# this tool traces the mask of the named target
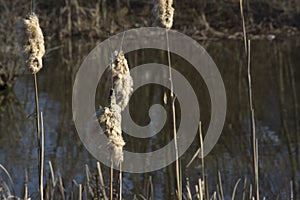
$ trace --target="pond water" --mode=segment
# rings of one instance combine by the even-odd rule
[[[285,199],[290,197],[291,187],[295,194],[300,191],[300,125],[299,117],[300,73],[300,39],[291,39],[276,41],[251,41],[251,50],[252,85],[258,143],[259,161],[259,182],[260,194],[268,199]],[[85,165],[87,164],[92,173],[96,173],[96,159],[85,149],[78,136],[72,117],[72,91],[76,73],[87,54],[101,41],[93,41],[81,39],[73,39],[52,42],[47,45],[48,52],[44,60],[44,67],[38,75],[39,85],[40,108],[44,116],[45,142],[45,174],[49,173],[48,161],[52,162],[56,174],[61,174],[67,192],[70,188],[74,179],[78,183],[83,183],[85,178]],[[210,193],[217,190],[219,170],[225,199],[230,199],[235,184],[240,178],[241,181],[237,188],[237,199],[242,199],[244,180],[248,196],[252,179],[252,161],[250,137],[248,100],[246,72],[242,41],[228,41],[199,41],[216,63],[224,81],[227,97],[227,111],[225,124],[222,134],[213,150],[205,158],[205,175],[207,179]],[[35,110],[34,91],[32,75],[25,73],[18,80],[13,90],[0,96],[0,163],[5,167],[12,177],[16,193],[21,196],[27,170],[29,178],[29,192],[33,198],[37,198],[38,194],[37,142],[36,144],[34,114]],[[174,199],[176,186],[175,171],[175,165],[173,164],[158,171],[141,174],[123,173],[123,193],[125,199],[132,199],[134,195],[146,194],[146,186],[151,176],[154,189],[154,199]],[[149,107],[155,103],[163,103],[164,93],[168,90],[157,85],[146,85],[135,92],[130,101],[129,108],[134,120],[141,125],[146,125],[149,121],[148,113]],[[176,56],[171,55],[173,66],[189,80],[196,92],[200,107],[204,135],[210,121],[210,98],[205,84],[185,61]],[[131,137],[125,134],[124,138],[127,143],[125,149],[130,151],[143,152],[160,148],[172,139],[170,120],[167,120],[166,125],[158,135],[150,139],[139,139]],[[187,177],[193,193],[198,180],[202,176],[200,159],[196,158],[190,166],[185,167],[199,147],[199,140],[197,136],[193,143],[185,154],[181,158],[183,185],[184,192]],[[132,52],[125,54],[131,68],[145,63],[154,62],[166,64],[165,52],[149,49]],[[97,107],[106,103],[109,87],[101,78],[99,90],[96,96]],[[105,183],[109,185],[109,168],[102,165]],[[1,170],[1,179],[8,180]],[[180,123],[180,111],[176,117]]]

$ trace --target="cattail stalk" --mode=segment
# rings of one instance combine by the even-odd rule
[[[123,147],[125,143],[122,136],[121,121],[121,113],[125,108],[129,101],[130,96],[133,90],[133,82],[131,77],[129,71],[128,63],[122,51],[119,52],[115,51],[114,54],[113,62],[110,69],[112,86],[111,93],[109,100],[111,106],[102,108],[96,113],[101,127],[105,134],[108,138],[109,142],[108,144],[111,155],[111,160],[110,183],[110,199],[114,198],[113,197],[113,164],[114,164],[120,167],[119,180],[120,178],[120,200],[122,197],[122,179],[121,164],[123,161]]]
[[[26,66],[33,75],[34,80],[35,96],[36,119],[37,133],[37,137],[39,160],[38,164],[39,172],[40,199],[43,200],[43,162],[43,155],[44,153],[42,148],[41,150],[40,131],[40,117],[39,110],[38,89],[37,74],[43,66],[42,61],[42,57],[44,56],[45,52],[44,39],[42,31],[39,24],[39,20],[37,16],[33,13],[29,15],[19,23],[18,28],[19,32],[19,36],[18,40],[19,44],[22,49],[22,54],[25,61]]]
[[[121,113],[127,105],[129,101],[130,96],[133,90],[132,88],[133,82],[131,77],[129,71],[128,63],[122,51],[117,53],[117,51],[114,53],[115,59],[111,66],[112,92],[110,98],[110,106],[103,108],[101,113],[99,117],[99,123],[105,134],[108,138],[109,142],[109,149],[110,147],[113,162],[118,166],[123,160],[123,147],[125,143],[122,136],[121,121]]]
[[[254,182],[253,195],[255,200],[259,200],[260,199],[259,195],[259,191],[258,170],[258,145],[256,137],[255,113],[254,111],[253,100],[252,88],[251,75],[251,63],[250,65],[251,57],[251,51],[250,40],[247,39],[247,35],[246,30],[245,21],[243,9],[243,0],[240,0],[240,12],[242,21],[243,33],[244,44],[245,52],[245,60],[247,71],[247,84],[248,96],[248,100],[250,115],[250,123],[251,139],[252,153],[253,159],[252,157],[253,171],[253,178]]]
[[[123,185],[122,178],[122,163],[120,163],[119,168],[119,180],[120,184],[119,191],[119,200],[122,200],[122,183]]]
[[[172,110],[173,130],[174,139],[175,147],[175,153],[176,159],[175,163],[176,167],[176,176],[177,192],[177,196],[178,200],[182,200],[182,190],[180,174],[180,165],[177,140],[176,119],[176,110],[175,103],[176,97],[174,97],[173,92],[173,88],[171,60],[169,45],[168,31],[170,30],[173,25],[173,21],[174,9],[172,6],[173,2],[173,0],[154,0],[154,5],[153,12],[155,20],[154,21],[154,25],[166,28],[167,55],[169,68],[170,93],[171,105]]]
[[[175,147],[175,153],[176,159],[175,163],[176,167],[176,174],[177,194],[177,198],[180,200],[182,199],[182,190],[180,174],[180,165],[177,140],[176,119],[176,110],[175,103],[176,97],[174,97],[173,90],[172,72],[171,61],[171,57],[170,53],[169,44],[168,30],[172,28],[173,22],[174,8],[172,7],[173,1],[174,0],[154,0],[154,4],[153,13],[155,18],[154,23],[154,25],[166,28],[167,55],[169,68],[170,93],[171,105],[172,111],[173,131]]]
[[[113,170],[114,172],[113,167],[113,162],[111,158],[110,176],[110,200],[113,200]]]

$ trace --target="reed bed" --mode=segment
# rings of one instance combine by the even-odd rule
[[[73,36],[83,36],[93,38],[102,38],[121,31],[125,29],[144,26],[151,26],[152,22],[151,17],[150,1],[143,0],[119,1],[118,5],[115,1],[99,0],[95,1],[89,0],[85,1],[71,0],[56,1],[42,1],[34,6],[39,8],[39,15],[45,32],[46,30],[48,39],[57,38],[65,38]],[[175,17],[176,23],[175,29],[199,39],[224,38],[241,39],[242,33],[239,28],[240,22],[236,14],[237,6],[237,1],[232,0],[224,2],[214,0],[210,1],[197,1],[193,0],[188,3],[177,1],[176,6],[177,12]],[[299,1],[293,0],[286,1],[276,0],[271,2],[266,0],[254,2],[247,1],[247,15],[253,19],[250,25],[249,37],[258,39],[265,38],[269,32],[283,36],[299,34],[299,24],[297,18],[300,7]],[[8,3],[4,1],[0,2],[2,24],[0,25],[0,29],[3,34],[0,39],[14,37],[14,31],[11,25],[16,23],[20,19],[16,16],[23,16],[27,14],[31,6],[29,1],[20,2],[16,0],[13,0]],[[12,16],[10,13],[16,13]]]

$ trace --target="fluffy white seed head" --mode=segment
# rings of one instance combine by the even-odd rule
[[[173,1],[174,0],[153,0],[154,6],[153,10],[154,20],[154,25],[157,26],[163,27],[169,29],[171,29],[173,24],[174,8],[172,7]]]
[[[42,57],[43,57],[45,53],[44,38],[42,31],[39,24],[39,19],[34,13],[29,15],[26,18],[22,19],[20,23],[18,24],[19,36],[18,40],[19,44],[22,49],[23,58],[24,58],[27,68],[34,74],[38,72],[42,67]]]

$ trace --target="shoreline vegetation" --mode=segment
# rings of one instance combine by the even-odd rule
[[[1,57],[0,68],[0,93],[6,89],[12,88],[18,76],[24,72],[23,67],[19,65],[20,61],[19,48],[17,44],[17,34],[16,27],[21,18],[31,12],[31,8],[39,18],[40,24],[43,29],[46,44],[54,40],[62,40],[68,38],[84,38],[88,40],[103,39],[128,29],[135,28],[152,26],[155,19],[152,12],[153,4],[151,1],[141,0],[116,0],[112,1],[104,0],[99,0],[95,1],[89,0],[84,1],[78,0],[50,1],[21,1],[13,0],[9,2],[5,1],[0,1],[0,18],[2,22],[0,25],[0,44],[2,44],[0,50]],[[178,1],[174,2],[174,16],[172,29],[186,34],[196,40],[206,40],[235,39],[242,40],[243,38],[238,0],[222,1],[213,0],[209,1],[205,0],[201,1],[194,0],[190,0],[189,3]],[[245,19],[245,23],[248,39],[255,40],[261,40],[266,39],[270,40],[287,38],[300,35],[300,2],[296,0],[275,0],[271,1],[265,0],[260,1],[243,1]],[[46,49],[47,54],[50,50]]]
[[[40,23],[46,33],[45,37],[49,39],[56,37],[62,39],[62,38],[79,36],[82,37],[103,38],[131,28],[145,27],[152,26],[154,20],[152,14],[153,2],[144,0],[116,0],[112,1],[102,0],[95,1],[89,0],[84,1],[76,0],[52,1],[48,0],[46,1],[33,1],[33,9],[40,19]],[[203,1],[191,0],[188,3],[177,0],[174,4],[174,22],[172,29],[179,31],[195,38],[204,40],[215,39],[242,39],[243,37],[239,12],[239,0],[221,1],[214,0],[210,1],[204,0]],[[300,20],[300,2],[296,0],[286,0],[288,1],[276,0],[271,1],[264,0],[260,1],[244,1],[245,24],[247,29],[247,33],[251,39],[266,39],[270,34],[280,38],[285,38],[299,34]],[[1,39],[7,40],[14,35],[15,29],[14,25],[24,16],[31,11],[31,1],[20,2],[13,0],[8,3],[2,0],[0,4],[0,14],[2,21],[0,29],[3,34]]]
[[[174,6],[175,10],[173,25],[164,25],[169,29],[177,30],[199,40],[226,39],[243,39],[245,48],[245,66],[247,70],[247,86],[249,102],[250,124],[253,170],[252,177],[243,179],[244,187],[238,191],[246,199],[255,200],[264,199],[264,195],[259,186],[259,166],[258,143],[255,133],[255,117],[253,105],[250,66],[250,39],[265,39],[272,40],[276,38],[286,38],[292,36],[299,35],[300,19],[300,3],[291,0],[287,1],[259,1],[251,3],[243,0],[238,1],[234,0],[224,2],[191,0],[189,4],[177,0]],[[0,26],[2,41],[9,47],[1,50],[13,56],[17,56],[15,42],[16,38],[14,25],[20,20],[20,16],[24,16],[32,11],[30,7],[37,12],[47,42],[54,38],[63,39],[69,37],[77,37],[98,38],[107,37],[124,30],[152,25],[153,19],[151,12],[153,4],[148,1],[122,1],[118,0],[110,2],[106,0],[88,1],[67,0],[63,2],[49,1],[20,3],[14,0],[9,4],[3,1],[0,2],[1,17],[3,22]],[[97,174],[92,176],[88,165],[85,166],[84,180],[81,184],[73,180],[71,188],[67,190],[64,186],[63,179],[60,174],[55,172],[50,161],[48,163],[50,170],[44,173],[44,140],[43,115],[39,110],[37,80],[36,74],[40,68],[33,70],[35,66],[30,65],[29,67],[34,75],[34,82],[36,99],[37,139],[39,159],[38,167],[39,175],[39,199],[117,199],[122,199],[122,171],[111,171],[109,185],[103,177],[100,163],[97,163]],[[199,149],[193,158],[201,157],[201,177],[196,185],[190,185],[188,181],[186,185],[182,185],[183,179],[188,178],[181,175],[184,169],[180,164],[180,158],[176,156],[176,168],[172,178],[176,178],[174,199],[224,200],[222,177],[218,172],[219,184],[214,188],[208,188],[209,178],[206,174],[202,149],[203,138],[200,121],[199,128]],[[0,179],[0,199],[29,199],[33,198],[28,190],[28,175],[25,180],[23,196],[19,197],[15,194],[13,180],[3,164],[0,164],[0,169],[6,177]],[[117,136],[107,131],[107,134],[114,146],[114,151],[121,154],[116,156],[116,163],[121,164],[123,159],[122,149],[125,144],[122,137],[120,121],[111,121],[107,118],[118,118],[104,115],[99,123],[107,129],[117,132]],[[1,62],[0,90],[12,87],[17,75],[13,70],[5,70]],[[145,194],[134,195],[133,199],[154,199],[154,190],[151,177],[147,181]],[[176,140],[175,100],[171,89],[170,97],[172,101],[172,109],[174,140]],[[290,199],[297,198],[297,187],[291,182],[286,197]],[[27,63],[34,56],[35,65],[37,58],[33,53],[33,48],[25,48],[24,52],[28,54]],[[118,88],[118,79],[112,76],[114,88],[116,92],[124,91],[124,88]],[[238,179],[232,191],[232,200],[234,198],[242,179]],[[128,81],[130,86],[125,95],[126,103],[120,102],[126,106],[129,100],[128,96],[131,91],[132,82]],[[24,38],[35,42],[37,34],[33,34],[32,38]],[[44,50],[38,57],[40,62],[44,54]],[[168,62],[171,70],[170,53],[169,51]],[[130,72],[126,62],[125,67],[124,71]],[[169,77],[172,89],[172,76],[170,72]],[[107,107],[105,114],[112,115]],[[170,13],[170,11],[160,11],[159,14],[164,13]],[[170,3],[169,8],[172,4],[172,0],[165,0]],[[166,31],[166,41],[168,41],[168,31]],[[21,69],[17,69],[17,73],[23,73]],[[114,179],[119,172],[119,180]],[[164,15],[162,19],[170,19]],[[9,62],[8,58],[2,62]],[[118,142],[114,141],[118,135]],[[117,104],[112,99],[112,104]],[[117,114],[120,115],[121,107]],[[44,40],[41,44],[44,48]],[[108,198],[105,193],[110,194]]]

